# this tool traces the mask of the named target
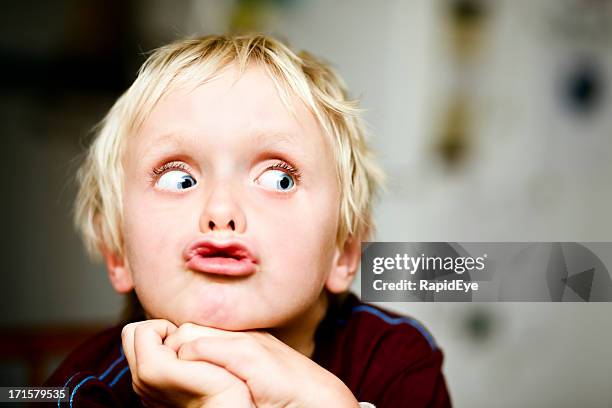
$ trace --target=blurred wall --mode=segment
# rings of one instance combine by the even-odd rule
[[[612,106],[609,95],[612,78],[612,52],[606,30],[584,37],[565,27],[583,27],[571,7],[580,2],[544,0],[535,2],[502,0],[486,2],[478,51],[467,63],[453,54],[448,2],[423,0],[374,2],[313,0],[281,2],[266,17],[267,29],[288,39],[293,46],[308,50],[327,59],[341,72],[354,96],[361,97],[373,143],[389,176],[389,189],[375,209],[380,241],[611,241],[612,173]],[[75,157],[88,130],[111,104],[116,93],[63,91],[42,105],[37,92],[6,89],[0,94],[0,119],[6,160],[2,163],[8,186],[3,202],[7,234],[3,238],[7,295],[2,298],[3,326],[93,321],[112,322],[122,305],[108,284],[103,267],[87,262],[70,222]],[[446,354],[445,371],[453,399],[457,407],[576,407],[608,407],[612,405],[612,328],[609,304],[410,304],[383,304],[424,321]],[[226,30],[234,2],[211,1],[158,1],[129,3],[135,26],[130,40],[134,50],[151,48],[175,37],[198,32],[216,32]],[[566,85],[585,62],[598,77],[596,106],[580,110],[567,98]],[[449,105],[457,98],[470,107],[460,121],[449,119]],[[460,147],[459,160],[448,155],[448,143]],[[5,46],[4,50],[21,47],[19,41]],[[610,2],[599,2],[604,12]],[[359,293],[359,280],[353,287]]]

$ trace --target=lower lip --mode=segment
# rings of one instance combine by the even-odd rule
[[[205,257],[196,255],[189,260],[186,265],[189,269],[199,272],[221,275],[232,276],[246,276],[254,273],[256,269],[254,262],[248,258],[242,258],[238,260],[230,257]]]

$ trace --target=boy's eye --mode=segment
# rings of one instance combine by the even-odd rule
[[[259,184],[265,187],[279,191],[289,191],[293,189],[295,185],[295,181],[290,175],[283,171],[270,169],[264,172],[260,175],[256,181]]]
[[[163,190],[174,191],[184,190],[192,187],[197,184],[196,180],[189,174],[187,172],[178,170],[173,170],[167,172],[160,176],[156,184],[158,188]]]

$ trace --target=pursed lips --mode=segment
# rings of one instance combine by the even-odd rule
[[[198,272],[230,276],[247,276],[256,272],[257,268],[257,259],[252,250],[248,248],[247,244],[237,240],[219,241],[204,238],[196,241],[185,251],[186,268]]]

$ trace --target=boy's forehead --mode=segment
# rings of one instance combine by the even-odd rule
[[[172,146],[182,142],[186,137],[197,138],[202,130],[207,130],[213,133],[231,131],[237,128],[249,134],[249,142],[264,146],[271,145],[294,145],[304,141],[304,137],[317,139],[325,144],[329,143],[317,120],[311,111],[296,93],[290,90],[287,94],[288,98],[283,98],[275,82],[267,71],[261,67],[249,67],[242,73],[234,66],[229,66],[204,81],[198,81],[192,78],[168,89],[151,110],[138,130],[130,139],[130,145],[139,144]]]
[[[164,133],[154,135],[144,143],[135,143],[141,158],[145,159],[175,152],[189,146],[195,149],[199,146],[202,146],[202,138],[196,133],[185,131],[174,131],[176,132]],[[282,133],[270,131],[263,129],[260,131],[250,133],[244,148],[255,147],[259,150],[264,151],[280,151],[293,152],[298,157],[306,153],[302,150],[303,142],[298,134],[294,133]]]

